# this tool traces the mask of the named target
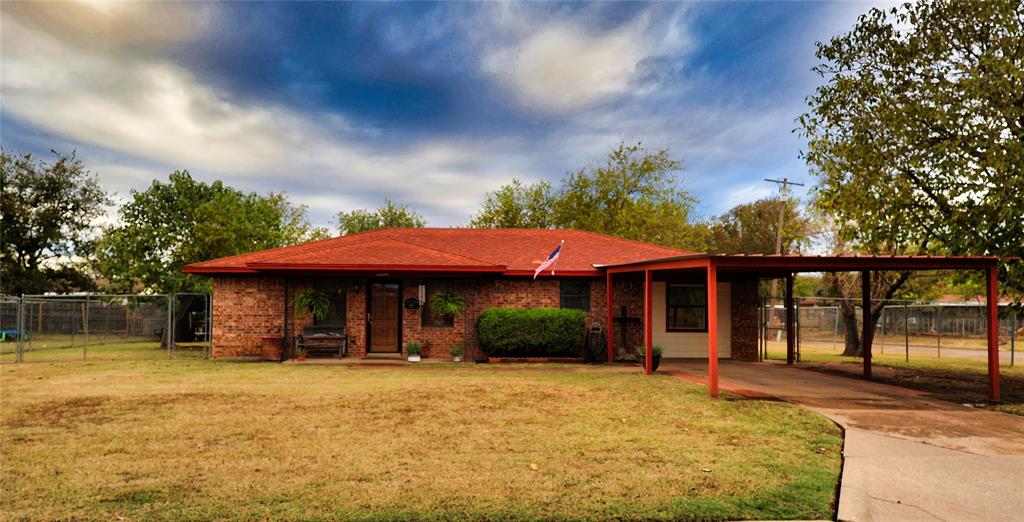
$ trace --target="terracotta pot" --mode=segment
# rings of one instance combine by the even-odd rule
[[[266,336],[261,338],[262,357],[268,361],[280,362],[285,340],[281,337]]]
[[[304,355],[298,355],[297,358],[297,360],[301,362],[306,360],[306,356]]]

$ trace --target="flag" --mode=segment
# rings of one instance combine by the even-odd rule
[[[546,269],[553,266],[557,260],[560,254],[561,249],[564,244],[564,239],[559,246],[549,255],[547,259],[538,266],[535,270],[534,277],[535,280],[539,274]],[[552,273],[553,275],[553,268]]]

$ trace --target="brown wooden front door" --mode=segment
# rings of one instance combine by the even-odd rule
[[[376,353],[386,352],[391,353],[399,352],[400,301],[399,296],[399,285],[395,283],[373,283],[368,294],[369,302],[369,314],[368,318],[370,334],[369,341],[369,351]]]

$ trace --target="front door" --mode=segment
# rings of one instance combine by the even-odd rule
[[[386,352],[391,353],[399,352],[400,301],[399,296],[400,289],[397,283],[373,283],[368,294],[369,302],[369,313],[367,319],[369,323],[369,351],[376,353]]]

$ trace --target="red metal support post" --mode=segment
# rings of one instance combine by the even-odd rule
[[[997,268],[993,267],[986,269],[987,290],[986,294],[987,316],[987,336],[989,391],[989,400],[996,402],[1001,401],[1001,394],[999,360],[998,317],[998,291]]]
[[[717,398],[719,394],[718,361],[718,307],[717,274],[716,268],[713,262],[709,262],[707,268],[707,300],[706,305],[708,309],[708,381],[709,393],[712,398]]]
[[[786,335],[787,349],[786,361],[788,365],[793,365],[795,357],[795,339],[796,335],[795,328],[794,299],[794,277],[792,273],[786,274],[785,285],[785,294],[784,298],[785,308]]]
[[[872,374],[872,350],[873,332],[871,316],[871,276],[870,271],[866,270],[861,272],[862,300],[862,308],[863,312],[862,325],[862,339],[861,339],[863,351],[863,374],[865,378],[871,378]]]
[[[606,271],[606,297],[607,319],[606,327],[607,327],[606,337],[607,349],[607,361],[610,363],[614,361],[614,347],[613,349],[614,333],[613,304],[613,287],[612,274]],[[625,331],[622,335],[625,336]]]
[[[652,328],[653,306],[653,293],[652,274],[650,270],[645,270],[644,312],[645,345],[644,374],[649,374],[653,373],[653,326]]]

